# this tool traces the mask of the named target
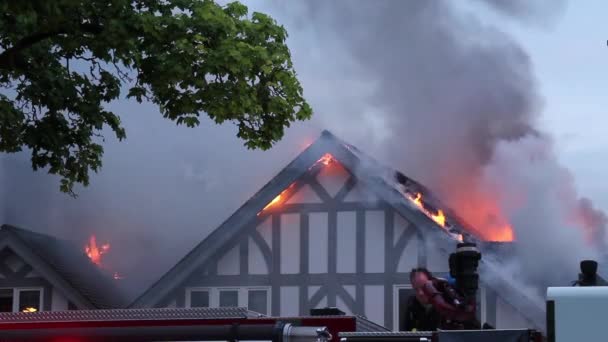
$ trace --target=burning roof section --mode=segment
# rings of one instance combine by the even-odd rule
[[[377,197],[391,205],[400,215],[421,229],[421,233],[433,241],[435,248],[445,253],[453,251],[456,243],[462,241],[476,242],[485,254],[480,267],[480,272],[489,275],[486,279],[487,285],[499,291],[502,297],[538,328],[544,327],[544,309],[535,303],[501,276],[500,253],[496,253],[496,247],[504,251],[509,244],[504,242],[499,247],[495,241],[484,241],[474,234],[474,230],[438,199],[426,187],[401,173],[385,166],[360,151],[355,147],[342,141],[327,131],[323,131],[321,137],[307,148],[221,225],[210,234],[136,300],[132,303],[130,307],[147,307],[162,306],[162,301],[168,298],[172,290],[179,286],[206,260],[211,257],[258,216],[277,207],[294,191],[294,183],[306,173],[334,161],[338,162],[353,174],[365,186],[373,191]]]
[[[93,264],[79,246],[57,238],[8,225],[1,225],[0,230],[0,241],[4,241],[9,248],[17,249],[22,253],[26,254],[29,263],[44,277],[62,292],[64,296],[78,307],[84,309],[99,309],[120,308],[126,306],[125,300],[111,278]]]
[[[386,188],[392,189],[402,195],[393,199],[393,205],[404,205],[417,210],[433,222],[435,226],[439,226],[451,239],[458,241],[469,241],[479,243],[489,242],[476,234],[475,228],[471,226],[444,203],[434,196],[430,189],[399,171],[386,166],[362,152],[358,148],[343,141],[327,131],[323,131],[322,137],[343,148],[346,152],[337,151],[335,158],[342,162],[351,170],[355,172],[358,179],[364,182],[376,183],[381,186],[371,187],[380,192],[385,192]],[[515,239],[513,235],[507,233],[497,237],[490,242],[509,242]],[[386,199],[388,194],[380,194],[380,197]],[[509,226],[507,231],[512,232]],[[348,157],[349,153],[353,158]]]

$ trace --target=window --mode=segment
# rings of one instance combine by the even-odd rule
[[[42,289],[38,288],[12,288],[8,289],[0,289],[0,312],[34,312],[42,310]]]
[[[209,291],[205,290],[197,290],[195,291],[191,291],[190,296],[190,307],[209,307],[210,305]]]
[[[247,304],[248,309],[255,312],[263,314],[268,314],[268,302],[269,300],[268,295],[268,291],[265,289],[253,289],[248,291],[248,295]]]
[[[12,312],[13,310],[13,289],[0,289],[0,312]]]
[[[246,307],[250,310],[265,315],[269,314],[270,306],[270,289],[266,287],[244,287],[242,288],[190,288],[186,289],[186,307]]]
[[[220,290],[219,295],[219,307],[238,307],[239,305],[239,293],[238,289],[234,289],[236,290]]]
[[[19,312],[31,312],[40,311],[41,307],[40,302],[41,292],[38,290],[19,290]]]

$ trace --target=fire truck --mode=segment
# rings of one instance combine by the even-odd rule
[[[313,309],[308,316],[294,317],[279,317],[267,316],[241,308],[167,308],[55,311],[0,313],[0,341],[81,342],[114,341],[144,342],[153,341],[262,341],[283,342],[318,341],[363,342],[367,341],[470,342],[484,341],[505,342],[535,342],[606,341],[604,330],[608,319],[605,314],[608,303],[608,286],[599,286],[585,277],[583,265],[597,265],[593,262],[585,261],[581,263],[583,274],[578,287],[552,287],[547,290],[546,314],[547,312],[546,337],[532,329],[444,330],[429,332],[393,332],[361,316],[347,315],[335,308]],[[459,287],[474,294],[477,287],[476,269],[480,254],[472,243],[459,243],[456,253],[450,254],[450,273],[454,276]]]
[[[524,329],[517,330],[453,331],[425,332],[393,332],[362,317],[345,315],[334,308],[312,310],[310,316],[294,317],[269,317],[241,308],[164,308],[156,309],[79,310],[75,311],[19,313],[0,313],[0,341],[88,342],[107,341],[133,341],[137,342],[152,341],[271,341],[275,342],[302,341],[320,342],[327,341],[436,341],[440,342],[457,341],[542,341],[542,337],[537,331]]]
[[[0,313],[0,341],[81,342],[114,341],[146,342],[151,341],[225,341],[320,342],[329,341],[352,342],[382,341],[469,342],[485,341],[504,342],[536,342],[605,341],[605,326],[608,320],[605,314],[608,303],[608,286],[592,287],[552,287],[547,290],[547,315],[546,336],[532,329],[514,329],[414,332],[393,332],[361,316],[347,315],[335,308],[315,309],[308,316],[294,317],[275,317],[262,315],[243,308],[179,308],[88,310],[4,313]]]
[[[311,310],[310,315],[297,317],[278,317],[262,315],[244,308],[176,308],[128,309],[53,311],[0,313],[0,342],[30,341],[35,342],[90,342],[111,341],[124,342],[173,341],[234,341],[315,342],[335,341],[346,342],[388,341],[395,342],[476,342],[483,341],[506,342],[536,342],[605,341],[604,327],[608,320],[605,314],[608,303],[608,286],[595,287],[561,287],[548,289],[546,307],[547,311],[546,338],[541,332],[531,329],[447,330],[427,332],[394,332],[361,316],[347,315],[335,308],[328,308]]]

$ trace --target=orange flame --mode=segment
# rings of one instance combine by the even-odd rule
[[[264,207],[262,211],[265,210],[275,204],[279,202],[281,199],[283,193],[282,193],[277,196],[270,202]]]
[[[28,313],[37,312],[38,310],[36,308],[32,307],[27,307],[23,309],[22,312]]]
[[[264,211],[270,207],[275,205],[281,202],[284,198],[284,196],[288,190],[290,190],[295,184],[296,183],[292,183],[289,187],[284,190],[278,195],[270,202],[257,214],[258,216]]]
[[[482,217],[483,213],[489,212],[488,207],[483,208],[479,208],[479,211],[465,211],[467,217],[472,220],[473,227],[483,227],[484,229],[480,231],[476,231],[484,240],[489,241],[501,242],[502,241],[514,241],[514,235],[512,226],[500,220],[493,220],[491,221]],[[443,210],[438,209],[437,213],[433,213],[426,209],[422,201],[422,194],[418,192],[415,196],[409,195],[406,197],[425,214],[439,225],[444,228],[446,227],[446,218]],[[462,242],[464,237],[460,235],[456,238]],[[491,229],[487,229],[490,223]]]
[[[446,222],[446,218],[442,210],[438,210],[437,214],[431,212],[425,208],[422,202],[422,194],[417,192],[416,196],[409,195],[407,196],[409,200],[429,217],[435,221],[436,223],[445,228]]]
[[[446,219],[444,214],[442,210],[438,210],[438,213],[433,215],[431,215],[431,217],[434,221],[440,225],[440,226],[445,227],[445,223]]]
[[[270,202],[257,214],[258,216],[264,211],[271,207],[276,205],[280,203],[284,198],[285,193],[292,188],[295,184],[296,183],[292,183],[288,188],[284,190],[278,195]],[[309,170],[313,168],[315,166],[320,163],[326,166],[330,164],[334,159],[332,155],[328,153],[326,153],[309,168]]]
[[[410,199],[417,207],[422,208],[423,208],[422,199],[422,194],[417,192],[416,197],[409,197]]]
[[[327,166],[333,160],[333,156],[331,154],[327,153],[317,161],[317,163],[321,163]]]
[[[96,236],[92,235],[89,240],[89,243],[85,247],[85,251],[87,255],[91,260],[94,263],[99,266],[101,266],[101,259],[102,255],[106,253],[110,248],[110,244],[104,244],[98,247],[96,240]]]

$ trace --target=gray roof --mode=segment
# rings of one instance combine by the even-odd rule
[[[462,235],[466,241],[476,242],[482,250],[491,250],[497,247],[487,244],[474,236],[474,229],[434,196],[428,188],[401,173],[383,165],[351,145],[341,140],[328,131],[323,131],[320,137],[282,170],[258,192],[246,202],[231,216],[183,258],[134,302],[131,307],[143,307],[156,305],[169,294],[171,290],[178,286],[203,262],[216,253],[230,240],[242,231],[253,218],[270,202],[286,188],[309,170],[311,166],[328,152],[339,162],[384,201],[388,203],[405,218],[420,228],[423,235],[435,242],[434,247],[446,253],[450,253],[454,250],[458,235]],[[544,328],[544,307],[532,304],[532,300],[500,276],[500,270],[490,263],[482,266],[482,280],[492,287],[500,287],[499,295],[533,323],[539,329]],[[444,212],[448,228],[443,229],[410,202],[404,195],[421,193],[426,209],[441,208]],[[482,265],[487,263],[482,258]]]
[[[2,245],[11,248],[18,254],[51,284],[59,289],[66,298],[80,309],[105,309],[126,307],[126,302],[110,275],[99,269],[86,255],[79,247],[69,241],[61,240],[51,236],[34,232],[8,225],[1,225],[0,230],[0,241]]]

